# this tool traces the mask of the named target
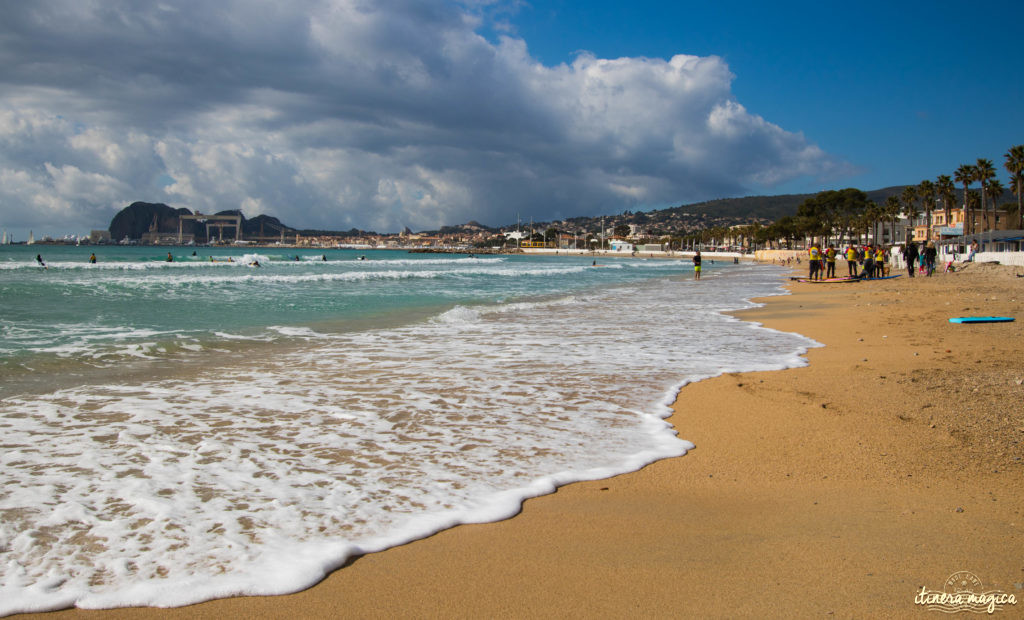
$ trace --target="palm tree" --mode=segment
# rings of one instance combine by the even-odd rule
[[[882,208],[883,214],[890,221],[892,234],[891,238],[894,245],[896,241],[896,225],[901,209],[901,203],[899,197],[892,195],[886,198],[886,200]]]
[[[869,201],[861,216],[861,223],[864,227],[866,242],[870,242],[869,236],[877,229],[877,225],[882,216],[880,207],[875,201]],[[879,243],[878,239],[874,239],[876,243]]]
[[[964,214],[963,227],[964,229],[963,234],[968,235],[972,233],[970,210],[968,200],[969,187],[974,181],[975,173],[973,165],[967,164],[963,164],[958,167],[954,174],[955,181],[963,185],[963,204]]]
[[[918,196],[917,188],[914,186],[905,186],[900,197],[905,212],[909,220],[909,224],[912,229],[915,225],[915,221],[918,215],[916,200]]]
[[[974,179],[981,184],[981,208],[983,216],[983,226],[987,226],[988,221],[987,216],[986,193],[986,186],[989,181],[995,177],[995,169],[991,160],[979,158],[975,165],[975,175]]]
[[[921,182],[917,188],[917,193],[922,202],[925,213],[926,225],[926,241],[932,240],[932,227],[931,214],[934,204],[936,192],[935,185],[931,181],[926,179]]]
[[[981,197],[979,192],[975,190],[970,190],[968,193],[966,206],[972,213],[980,207],[981,201]]]
[[[1022,194],[1024,194],[1024,145],[1018,145],[1010,148],[1005,155],[1005,167],[1011,176],[1012,191],[1016,195],[1017,200],[1018,229],[1024,229],[1024,210],[1022,210]]]
[[[938,196],[943,201],[944,215],[944,222],[948,227],[951,214],[951,205],[955,198],[954,194],[955,188],[953,181],[948,175],[939,175],[936,180],[936,189]]]
[[[998,218],[997,212],[998,206],[997,201],[999,197],[1001,197],[1005,190],[1001,182],[996,177],[986,183],[985,190],[989,195],[991,202],[993,214],[993,218],[989,228],[994,230],[996,227],[996,222]]]

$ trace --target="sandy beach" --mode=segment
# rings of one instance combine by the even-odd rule
[[[947,578],[960,570],[975,574],[986,589],[1024,596],[1024,279],[1009,267],[971,265],[959,273],[839,285],[792,284],[792,295],[765,299],[765,306],[736,315],[778,330],[802,333],[825,345],[808,352],[808,366],[787,371],[732,374],[689,385],[681,391],[670,422],[697,447],[684,457],[660,461],[636,472],[606,480],[568,485],[554,494],[526,502],[520,515],[502,522],[458,527],[407,545],[354,559],[313,588],[290,596],[225,599],[177,609],[73,610],[42,615],[48,618],[135,618],[646,617],[916,617],[932,615],[914,600],[922,588],[941,591]],[[967,315],[1015,315],[1016,323],[952,325],[947,318]],[[1024,602],[995,613],[1020,618]]]

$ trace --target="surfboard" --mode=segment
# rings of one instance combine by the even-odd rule
[[[840,283],[859,282],[862,278],[837,278],[817,280],[812,280],[805,278],[795,278],[794,281],[804,283],[812,283],[823,284]]]
[[[960,317],[950,318],[948,322],[955,323],[959,323],[963,324],[970,323],[982,323],[1005,322],[1012,322],[1016,319],[1013,317],[980,316],[978,317]]]

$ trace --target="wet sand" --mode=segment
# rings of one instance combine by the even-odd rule
[[[793,284],[791,296],[768,298],[764,307],[736,314],[778,330],[800,332],[826,345],[808,352],[809,366],[780,372],[731,374],[684,387],[670,422],[698,447],[691,452],[612,479],[570,485],[551,495],[526,502],[520,515],[501,523],[461,526],[408,545],[356,558],[313,588],[295,595],[225,599],[172,610],[144,609],[57,612],[43,617],[105,618],[548,617],[912,617],[927,613],[914,599],[922,587],[939,591],[952,572],[970,571],[986,588],[1024,596],[1024,280],[1008,267],[972,265],[960,273],[838,285]],[[1016,315],[1014,324],[950,325],[949,316]],[[1024,602],[997,613],[1019,618]]]

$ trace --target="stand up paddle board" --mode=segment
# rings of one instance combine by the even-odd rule
[[[840,283],[857,282],[861,281],[861,278],[848,278],[834,278],[817,280],[813,280],[806,278],[794,278],[793,281],[804,283]]]
[[[976,317],[960,317],[950,318],[948,322],[955,323],[959,323],[963,324],[970,323],[983,323],[1006,322],[1012,322],[1016,319],[1012,317],[1003,317],[989,316],[983,317],[980,316]]]

